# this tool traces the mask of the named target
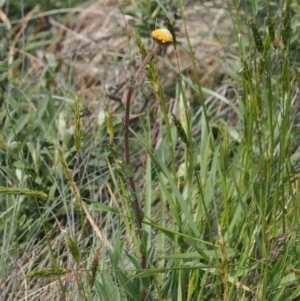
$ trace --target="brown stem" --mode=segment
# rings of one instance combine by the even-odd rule
[[[127,99],[125,116],[124,135],[125,157],[125,161],[127,166],[130,166],[131,164],[129,149],[129,122],[130,108],[130,104],[131,96],[134,88],[134,84],[133,86],[132,82],[128,92]],[[136,216],[137,222],[138,234],[141,239],[142,237],[142,223],[140,209],[138,200],[136,194],[136,190],[134,178],[131,174],[128,178],[131,191],[133,193],[134,197],[133,203],[134,207],[134,211]]]
[[[129,127],[130,111],[131,99],[135,84],[137,78],[147,63],[151,58],[159,47],[159,43],[155,43],[154,45],[148,53],[139,67],[135,74],[132,78],[130,82],[130,86],[128,91],[126,105],[125,119],[124,132],[124,138],[125,158],[125,162],[127,166],[131,166],[131,162],[129,148]],[[136,194],[136,190],[134,178],[130,175],[128,178],[131,191],[135,196],[133,201],[134,205],[134,209],[137,221],[138,234],[141,239],[142,237],[142,224],[141,211],[138,200]]]
[[[129,147],[129,125],[130,111],[131,99],[135,84],[136,80],[146,64],[152,57],[159,47],[159,44],[155,42],[154,46],[151,49],[146,56],[136,72],[136,74],[131,78],[130,85],[127,96],[125,115],[124,134],[125,161],[127,166],[131,167],[131,163]],[[142,238],[143,235],[142,230],[142,215],[141,210],[137,196],[135,183],[133,175],[129,175],[128,178],[131,192],[134,197],[133,202],[134,210],[136,218],[137,226],[137,232],[140,239],[141,243],[143,243]],[[146,270],[147,264],[146,255],[142,253],[141,264],[141,268]],[[143,287],[141,294],[141,301],[146,300],[146,291]]]

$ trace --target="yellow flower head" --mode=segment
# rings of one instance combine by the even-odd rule
[[[152,31],[151,35],[154,40],[163,44],[171,42],[173,42],[173,37],[171,33],[168,29],[157,29],[153,31]]]

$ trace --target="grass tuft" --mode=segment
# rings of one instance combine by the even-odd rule
[[[86,2],[73,7],[45,8],[28,3],[14,11],[0,9],[1,26],[0,124],[0,226],[1,240],[0,299],[7,300],[174,300],[190,301],[211,300],[298,300],[300,295],[299,282],[299,199],[300,121],[298,99],[300,84],[298,49],[300,15],[296,1],[227,1],[227,5],[220,1],[207,2],[191,1],[127,1],[117,4],[113,1]],[[13,1],[7,1],[8,7],[17,7]]]

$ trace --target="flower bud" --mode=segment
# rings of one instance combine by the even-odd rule
[[[171,42],[173,42],[173,37],[171,33],[168,29],[157,29],[153,31],[152,31],[151,35],[154,40],[158,42],[163,44]]]

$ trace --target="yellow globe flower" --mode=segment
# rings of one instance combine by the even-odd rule
[[[173,42],[173,37],[171,33],[168,29],[157,29],[153,31],[152,31],[151,35],[154,40],[163,44],[171,42]]]

